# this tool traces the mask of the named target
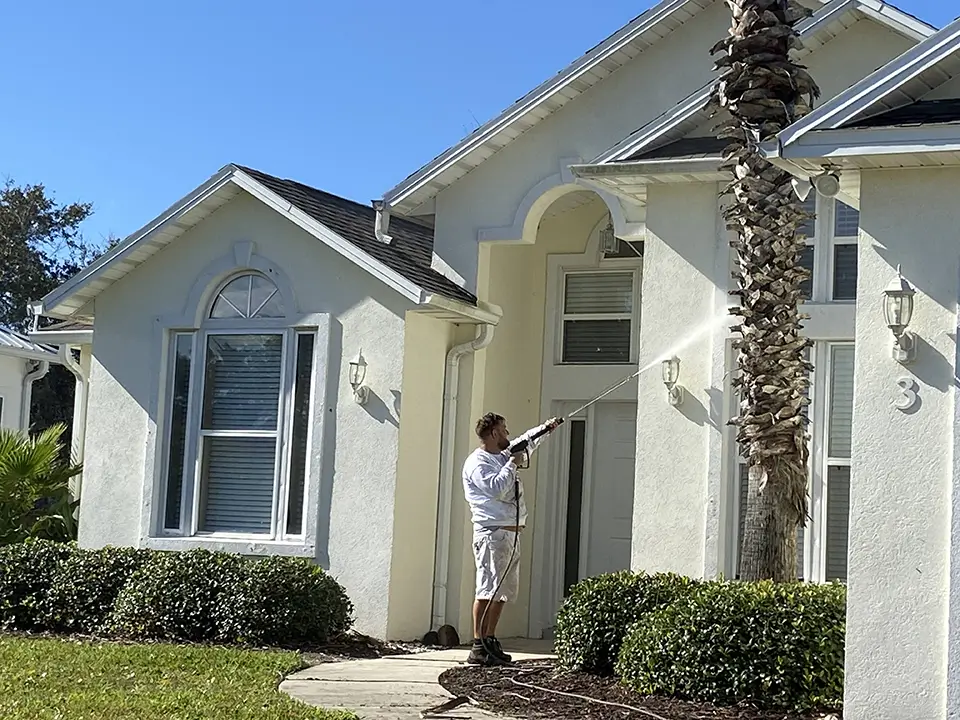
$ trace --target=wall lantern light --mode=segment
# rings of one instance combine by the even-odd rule
[[[676,385],[679,379],[680,369],[680,361],[678,357],[674,356],[669,359],[663,361],[661,365],[663,382],[667,388],[668,394],[668,401],[671,406],[678,406],[682,403],[684,392],[682,386]]]
[[[884,291],[884,301],[883,310],[885,320],[894,337],[892,356],[898,363],[905,364],[912,362],[916,356],[916,338],[912,333],[906,332],[913,315],[915,291],[911,284],[902,276],[899,264],[896,278],[894,278]]]
[[[612,219],[610,219],[606,227],[600,231],[599,235],[600,239],[601,252],[605,254],[613,254],[617,253],[619,246],[619,239],[616,237],[614,227],[612,223]]]
[[[349,374],[348,379],[354,394],[354,398],[357,403],[361,405],[365,404],[368,398],[369,392],[369,388],[363,385],[367,366],[361,352],[358,352],[357,358],[349,363]]]

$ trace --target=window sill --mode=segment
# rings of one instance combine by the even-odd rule
[[[313,558],[317,555],[315,545],[294,541],[280,541],[253,539],[202,537],[149,537],[144,539],[142,546],[151,550],[182,551],[201,548],[206,550],[253,556],[284,556]]]

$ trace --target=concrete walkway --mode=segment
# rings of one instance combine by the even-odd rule
[[[418,718],[421,710],[440,704],[453,696],[437,684],[438,676],[446,670],[464,663],[469,652],[465,649],[451,649],[375,659],[320,664],[289,676],[280,686],[280,690],[308,704],[325,708],[353,710],[362,720],[407,720]],[[552,649],[547,642],[530,640],[504,641],[504,649],[517,660],[552,657]],[[489,719],[491,715],[469,705],[464,705],[438,717],[448,720],[470,720]]]

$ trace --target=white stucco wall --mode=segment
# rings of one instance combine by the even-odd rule
[[[0,427],[19,430],[20,426],[21,404],[24,374],[26,370],[26,361],[21,358],[0,354],[0,396],[3,400],[2,416],[0,416]]]
[[[523,196],[540,181],[560,172],[560,158],[578,158],[589,161],[696,90],[710,79],[712,62],[707,50],[725,35],[729,24],[729,14],[722,2],[715,2],[711,7],[673,31],[667,38],[643,52],[628,64],[532,128],[438,195],[436,205],[436,252],[464,278],[469,289],[476,287],[477,267],[476,243],[479,229],[512,225]]]
[[[157,385],[163,386],[153,326],[156,317],[183,314],[185,301],[198,275],[213,261],[231,254],[237,241],[254,241],[255,252],[273,262],[290,278],[301,313],[330,313],[332,321],[327,387],[327,425],[334,441],[324,445],[324,469],[320,481],[317,560],[345,586],[356,607],[357,629],[376,636],[386,636],[394,522],[394,498],[398,452],[398,408],[403,379],[404,315],[410,303],[301,230],[244,193],[97,297],[96,306],[96,334],[93,347],[80,542],[86,546],[140,543],[140,517],[143,498],[145,448],[158,418],[150,416]],[[361,349],[368,366],[365,383],[371,390],[370,400],[364,408],[353,402],[346,365]]]
[[[861,229],[859,257],[850,508],[845,716],[848,720],[935,719],[945,717],[948,602],[948,570],[953,444],[958,264],[956,188],[960,182],[959,170],[864,171],[861,182]],[[898,263],[918,292],[910,329],[920,338],[917,363],[904,368],[890,357],[892,337],[882,315],[882,291],[895,275]],[[920,402],[904,413],[893,406],[902,393],[896,382],[904,376],[914,383]]]
[[[685,399],[680,407],[669,406],[659,364],[639,376],[637,446],[632,545],[632,568],[649,572],[672,571],[695,577],[703,575],[709,442],[712,434],[722,433],[722,426],[710,415],[714,396],[723,389],[712,387],[712,346],[715,333],[703,332],[692,342],[675,352],[681,362],[679,384],[685,388]],[[643,321],[641,327],[641,367],[691,337],[723,309],[715,304],[716,257],[719,245],[717,215],[719,187],[714,183],[650,186],[643,282]]]

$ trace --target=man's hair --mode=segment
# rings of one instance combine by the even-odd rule
[[[491,412],[484,415],[477,421],[475,430],[478,437],[484,439],[490,436],[495,427],[503,423],[506,419],[501,415]]]

